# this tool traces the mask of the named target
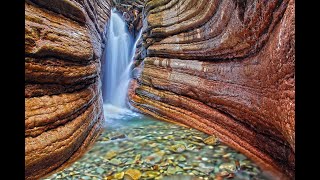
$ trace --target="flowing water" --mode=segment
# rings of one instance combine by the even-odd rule
[[[104,102],[113,105],[117,107],[124,108],[126,107],[126,94],[128,85],[130,78],[130,71],[134,56],[135,52],[135,48],[137,41],[141,35],[141,31],[139,34],[135,43],[129,32],[126,24],[121,18],[114,8],[111,13],[108,35],[107,34],[108,39],[106,49],[106,66],[104,70],[104,75],[103,80],[105,84],[104,95]]]
[[[108,34],[107,52],[104,82],[107,88],[104,91],[104,112],[106,120],[104,130],[99,138],[92,148],[77,161],[69,167],[45,179],[70,179],[85,180],[90,179],[94,180],[121,179],[180,179],[184,180],[193,179],[270,179],[259,168],[259,167],[242,154],[227,146],[220,142],[218,138],[214,136],[209,136],[197,130],[157,120],[132,111],[126,108],[126,97],[127,87],[130,76],[130,68],[135,49],[135,44],[133,39],[128,32],[126,25],[119,15],[113,10],[111,16]]]

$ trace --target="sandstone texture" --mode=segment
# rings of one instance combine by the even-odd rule
[[[283,179],[294,177],[295,169],[295,48],[295,4],[293,0],[188,0],[146,0],[143,15],[143,32],[141,54],[138,58],[129,89],[129,102],[134,109],[161,119],[181,123],[208,133],[218,135],[221,140],[252,158],[266,170],[271,171]]]
[[[26,0],[25,5],[25,179],[38,179],[63,168],[77,159],[88,149],[100,133],[104,119],[102,108],[101,81],[101,59],[106,39],[105,28],[110,15],[110,2],[106,0]]]

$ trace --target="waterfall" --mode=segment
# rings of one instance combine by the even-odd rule
[[[104,88],[104,104],[110,104],[117,107],[122,108],[126,108],[126,101],[128,84],[130,80],[130,73],[131,67],[135,53],[136,46],[137,42],[141,35],[140,31],[135,43],[133,39],[128,31],[128,28],[125,22],[117,12],[113,9],[111,12],[110,22],[108,32],[108,37],[106,49],[105,60],[106,66],[105,66],[103,82],[105,83]]]

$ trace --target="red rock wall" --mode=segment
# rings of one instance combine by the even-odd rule
[[[104,29],[110,15],[110,2],[106,0],[26,0],[25,7],[25,122],[25,179],[38,179],[64,167],[80,157],[96,139],[101,129],[103,120],[101,89],[101,64],[100,60],[104,46],[103,44],[105,40]]]
[[[295,25],[294,14],[295,4],[293,0],[189,0],[182,1],[176,0],[148,0],[145,5],[144,18],[143,48],[146,55],[141,63],[134,71],[134,78],[131,82],[129,93],[130,104],[137,110],[164,120],[185,124],[210,134],[217,134],[222,141],[239,150],[258,162],[266,170],[270,170],[284,178],[293,177],[295,170],[295,116],[294,112],[295,106]]]

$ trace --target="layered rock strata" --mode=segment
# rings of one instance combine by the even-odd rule
[[[101,59],[105,40],[105,27],[110,15],[110,2],[106,0],[96,0],[92,1],[86,0],[27,0],[25,4],[25,119],[25,179],[38,179],[62,168],[79,158],[90,146],[98,136],[102,127],[103,118],[100,75],[101,67]]]
[[[187,0],[183,1],[175,0],[146,0],[144,14],[143,52],[141,56],[142,61],[133,71],[134,76],[129,89],[129,101],[134,109],[161,119],[181,123],[208,133],[218,135],[222,141],[237,149],[252,158],[265,169],[284,179],[294,177],[295,167],[295,63],[295,17],[294,13],[295,5],[294,0],[272,0],[268,1],[254,0]]]

